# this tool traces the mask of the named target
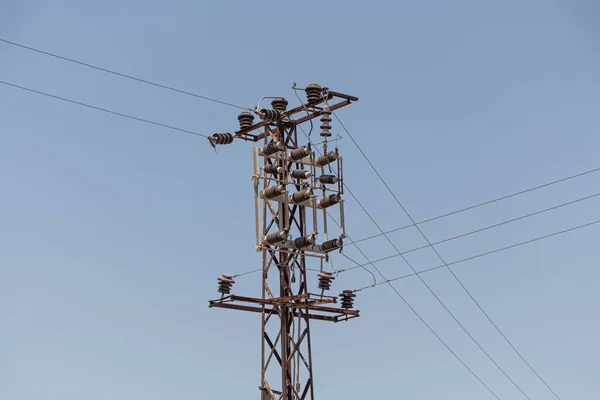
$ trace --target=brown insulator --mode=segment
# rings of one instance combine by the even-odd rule
[[[356,296],[353,292],[352,290],[345,290],[339,295],[341,302],[341,308],[346,309],[352,309],[353,307],[354,299]]]
[[[312,173],[310,171],[301,169],[296,169],[291,172],[291,176],[296,179],[300,179],[304,180],[305,179],[309,179],[312,175]]]
[[[313,235],[306,235],[308,236],[299,237],[294,240],[294,244],[297,249],[299,249],[313,245],[315,242],[315,236]]]
[[[325,137],[329,137],[332,135],[330,131],[331,127],[330,123],[331,123],[332,120],[330,116],[331,112],[329,106],[326,105],[321,112],[322,117],[320,119],[321,123],[320,127],[322,131],[321,130],[320,136]]]
[[[309,148],[305,146],[294,149],[290,153],[290,159],[293,161],[297,161],[309,155],[310,155],[311,152]]]
[[[224,274],[218,278],[218,292],[224,294],[222,295],[226,295],[230,294],[231,290],[232,287],[235,282],[232,278],[234,278],[230,275]]]
[[[243,113],[239,114],[237,118],[238,118],[239,124],[241,130],[247,128],[251,127],[253,124],[254,119],[254,115],[252,113],[248,112],[241,112]]]
[[[332,282],[335,278],[333,275],[333,272],[329,271],[322,271],[317,274],[318,276],[318,288],[324,290],[330,290]]]
[[[230,144],[232,143],[234,139],[234,135],[230,133],[216,133],[212,135],[212,137],[211,142],[215,144],[220,145]]]
[[[335,193],[322,198],[318,201],[318,206],[321,208],[327,208],[332,206],[340,202],[341,200],[341,195],[337,193]]]
[[[317,84],[312,84],[308,85],[305,89],[306,94],[308,103],[313,103],[317,102],[322,99],[322,88]]]
[[[272,245],[278,243],[285,241],[287,239],[288,233],[289,232],[287,229],[282,231],[274,232],[268,234],[264,237],[264,241],[268,244]]]
[[[260,112],[260,117],[265,121],[271,122],[276,121],[280,119],[282,115],[281,111],[277,110],[269,109],[262,109]]]
[[[268,199],[271,199],[276,197],[286,192],[286,187],[283,185],[276,185],[263,190],[263,196]]]
[[[315,163],[316,163],[317,166],[322,167],[338,159],[338,154],[335,152],[329,152],[326,154],[324,154],[318,157]]]
[[[284,170],[282,167],[272,164],[268,164],[266,165],[265,165],[263,169],[264,169],[265,173],[274,175],[278,175],[282,174]]]
[[[300,203],[310,199],[314,197],[314,193],[312,189],[307,189],[294,193],[292,196],[292,201],[295,203]]]
[[[343,246],[343,242],[341,238],[337,238],[339,239],[333,239],[322,243],[321,246],[321,250],[325,252],[329,252],[336,249],[340,248]]]
[[[323,184],[336,184],[339,180],[337,176],[333,175],[322,175],[317,179]]]
[[[276,142],[271,142],[267,144],[263,147],[263,155],[265,156],[269,156],[281,151],[285,151],[285,146],[282,142],[278,141]]]
[[[289,102],[286,99],[279,97],[272,100],[271,103],[273,109],[279,111],[285,111]]]

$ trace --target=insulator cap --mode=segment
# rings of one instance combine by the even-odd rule
[[[339,180],[337,176],[333,175],[322,175],[317,179],[323,184],[336,184]]]
[[[354,298],[357,296],[350,290],[345,290],[339,295],[341,302],[341,308],[346,309],[351,309],[353,308]]]
[[[282,167],[272,164],[266,164],[263,169],[265,172],[266,173],[274,175],[280,175],[282,174],[284,170]]]
[[[318,288],[324,290],[330,290],[332,282],[335,278],[333,275],[333,272],[329,271],[322,271],[318,273]]]
[[[281,97],[279,97],[272,100],[271,103],[273,109],[279,111],[285,111],[287,107],[288,103],[288,101]]]
[[[314,235],[309,235],[297,238],[294,240],[294,244],[297,249],[300,249],[309,246],[313,245],[315,242],[315,235],[313,234]]]
[[[224,294],[222,295],[226,295],[230,294],[231,290],[232,287],[235,282],[232,276],[227,274],[223,274],[217,279],[218,281],[218,292]]]
[[[282,112],[278,110],[268,109],[262,109],[260,112],[260,117],[265,121],[271,122],[273,121],[277,121],[281,118],[282,114]]]
[[[337,153],[335,152],[329,152],[318,157],[315,163],[317,166],[322,167],[338,159],[339,157]]]
[[[263,190],[263,196],[268,199],[271,199],[283,194],[286,193],[286,189],[285,185],[276,185]]]
[[[273,232],[268,234],[264,237],[264,241],[268,244],[271,245],[285,241],[287,238],[289,230],[285,229],[286,230],[275,232]]]
[[[234,139],[234,135],[230,133],[216,133],[211,136],[211,141],[213,144],[220,145],[230,144],[232,143]]]
[[[328,252],[341,248],[343,245],[343,240],[340,238],[336,239],[333,239],[322,243],[321,246],[321,251]]]
[[[320,85],[313,83],[308,85],[305,89],[306,94],[308,103],[318,102],[318,101],[322,99],[322,89]]]
[[[307,189],[294,193],[292,196],[292,202],[296,203],[300,203],[310,199],[314,197],[314,193],[312,189]]]
[[[296,169],[291,172],[291,176],[296,179],[300,179],[304,180],[305,179],[309,179],[312,175],[313,174],[309,171],[308,170]]]
[[[265,156],[269,156],[281,151],[285,151],[285,146],[282,142],[278,141],[277,142],[273,141],[271,142],[266,144],[263,148],[263,155]]]
[[[297,161],[309,155],[310,155],[311,152],[309,148],[305,146],[297,148],[291,151],[289,157],[292,161]]]
[[[341,200],[341,195],[337,193],[335,193],[322,198],[318,201],[318,206],[321,208],[327,208],[332,206],[340,202]]]
[[[250,128],[253,124],[254,119],[254,115],[252,113],[248,112],[241,112],[243,113],[239,114],[237,118],[238,118],[240,129]]]

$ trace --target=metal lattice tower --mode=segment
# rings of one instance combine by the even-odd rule
[[[218,133],[208,138],[212,146],[230,144],[236,139],[262,143],[262,147],[253,148],[254,173],[253,171],[256,233],[256,250],[262,253],[262,293],[260,298],[248,297],[231,294],[234,281],[231,275],[223,275],[218,278],[221,298],[209,302],[210,307],[227,308],[260,313],[262,320],[261,400],[314,400],[314,391],[310,325],[311,319],[336,322],[345,321],[359,316],[359,311],[352,308],[354,295],[351,290],[340,293],[341,306],[336,308],[337,297],[324,295],[331,287],[335,275],[330,271],[323,270],[323,261],[328,261],[330,252],[342,249],[345,236],[342,158],[337,149],[328,148],[332,112],[359,99],[352,96],[334,92],[313,83],[305,88],[308,102],[288,111],[288,102],[282,98],[272,98],[271,109],[260,109],[260,103],[253,112],[262,120],[254,124],[254,114],[246,111],[238,116],[240,128],[236,133]],[[309,143],[302,145],[298,138],[298,126],[316,118],[320,119],[321,148],[318,155]],[[333,234],[328,229],[328,212],[339,211],[340,231]],[[320,271],[312,283],[307,273],[307,264],[312,260]],[[315,292],[308,289],[313,285],[318,286]]]

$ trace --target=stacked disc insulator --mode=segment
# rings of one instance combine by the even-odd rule
[[[218,292],[224,294],[222,295],[227,295],[231,293],[231,289],[232,287],[235,282],[232,276],[227,274],[222,274],[218,279]]]
[[[301,249],[305,247],[313,245],[315,242],[315,236],[313,235],[309,235],[301,237],[295,239],[294,241],[294,245],[297,249]]]
[[[242,112],[238,117],[239,125],[240,129],[245,129],[251,127],[253,124],[254,119],[254,115],[249,112]]]
[[[321,208],[327,208],[332,206],[340,202],[341,200],[341,195],[337,193],[335,193],[322,198],[318,201],[318,206]]]
[[[337,249],[342,247],[343,243],[342,238],[337,238],[339,239],[334,239],[326,241],[321,244],[321,251],[325,252],[329,252]]]
[[[260,112],[260,116],[264,121],[271,122],[278,121],[282,116],[282,112],[278,110],[270,109],[262,109]]]
[[[339,180],[339,178],[337,176],[333,175],[322,175],[317,179],[323,184],[336,184]]]
[[[307,189],[294,193],[292,196],[292,201],[295,203],[301,203],[314,197],[314,194],[312,189]]]
[[[269,156],[281,151],[285,150],[285,146],[282,142],[278,141],[277,142],[273,141],[266,144],[263,148],[263,155],[265,156]]]
[[[215,144],[220,145],[230,144],[232,143],[234,139],[234,135],[230,133],[216,133],[211,136],[211,142]]]
[[[333,275],[333,272],[329,271],[322,271],[318,273],[318,288],[324,290],[330,290],[332,282],[335,278]]]
[[[325,137],[329,137],[332,135],[330,131],[331,127],[330,123],[331,123],[332,120],[330,114],[331,116],[331,111],[329,107],[325,106],[321,112],[322,116],[320,119],[321,123],[321,127],[320,125],[321,131],[320,136]]]
[[[297,161],[309,155],[310,155],[311,152],[309,148],[305,146],[295,149],[290,152],[290,159],[293,161]]]
[[[273,109],[281,112],[286,110],[288,103],[288,101],[283,98],[279,97],[272,100],[271,103]]]
[[[277,175],[278,175],[282,174],[284,169],[281,167],[273,164],[269,164],[264,166],[264,172],[268,174]]]
[[[317,84],[312,84],[308,85],[305,89],[306,94],[308,103],[312,103],[317,102],[322,99],[322,87]]]
[[[286,240],[289,232],[288,230],[284,230],[282,231],[274,232],[270,233],[264,237],[264,241],[268,244],[271,245],[282,242]]]
[[[272,199],[282,194],[286,193],[286,187],[283,185],[277,185],[268,188],[263,191],[263,196],[268,199]]]
[[[339,157],[337,153],[335,152],[329,152],[318,157],[315,163],[317,166],[322,167],[338,159]]]
[[[341,302],[341,308],[346,309],[352,309],[353,307],[354,299],[356,296],[353,292],[352,290],[345,290],[339,295]]]
[[[309,171],[308,170],[296,169],[291,172],[291,176],[295,179],[300,179],[304,180],[305,179],[309,179],[312,175],[313,174]]]

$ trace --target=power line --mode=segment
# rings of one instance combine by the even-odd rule
[[[362,204],[354,195],[348,187],[344,185],[346,189],[377,228],[384,236],[402,259],[416,275],[437,301],[467,335],[471,340],[484,354],[501,373],[529,400],[531,400],[529,396],[522,389],[506,372],[484,348],[479,342],[459,320],[423,278],[418,274],[416,270],[408,260],[384,232],[380,226]],[[351,140],[354,140],[347,130],[346,131]],[[343,125],[337,116],[336,117],[342,126]],[[371,265],[375,266],[372,262]],[[371,162],[367,159],[369,163]]]
[[[503,200],[530,192],[570,180],[589,174],[600,171],[600,168],[595,168],[580,173],[563,178],[550,182],[504,196],[467,207],[431,218],[416,222],[416,225],[420,225],[440,219],[467,211]],[[413,227],[413,224],[409,224],[404,226],[384,232],[388,234]],[[379,237],[384,235],[382,233],[363,238],[355,241],[357,243]]]
[[[112,70],[97,66],[71,58],[28,46],[4,39],[0,38],[0,42],[19,47],[31,51],[80,65],[128,79],[136,81],[175,92],[198,98],[247,111],[248,109],[237,105],[187,91],[175,88],[170,86],[139,78]]]
[[[570,205],[593,198],[600,196],[600,192],[595,194],[591,195],[554,206],[508,220],[465,233],[454,236],[432,243],[433,246],[452,241],[468,236],[501,226],[538,215]],[[426,245],[403,251],[402,254],[405,255],[420,250],[425,249],[430,247],[430,245]],[[355,240],[354,244],[358,242]]]
[[[560,398],[556,393],[522,355],[510,341],[482,307],[446,262],[415,221],[394,193],[359,145],[339,118],[334,112],[333,114],[344,130],[355,145],[381,181],[400,207],[420,233],[447,269],[467,294],[498,332],[522,360],[549,390],[560,400]],[[454,319],[499,369],[528,400],[529,397],[498,365],[485,351],[456,318],[425,282],[421,275],[417,274],[418,278],[430,291]],[[375,224],[395,250],[400,254],[400,252],[394,244],[379,226]],[[416,270],[407,262],[407,264],[416,274]],[[400,256],[407,261],[403,255]]]
[[[44,96],[78,105],[92,109],[101,111],[122,117],[166,128],[173,130],[207,138],[208,136],[200,133],[153,121],[146,119],[125,114],[104,108],[69,99],[48,93],[32,89],[26,87],[3,81],[0,81],[0,84],[2,84]]]
[[[464,262],[483,257],[500,252],[532,243],[556,236],[594,225],[600,223],[600,219],[589,223],[570,228],[532,239],[520,242],[507,246],[471,256],[445,264],[440,265],[420,271],[420,272],[403,275],[389,280],[391,282],[392,282],[440,269],[446,267],[446,265],[456,265]],[[356,292],[361,291],[379,286],[386,282],[379,282],[375,285],[370,285],[355,290]],[[374,264],[396,257],[399,255],[394,255],[371,261]],[[349,271],[358,268],[359,266],[338,270],[339,273]]]

